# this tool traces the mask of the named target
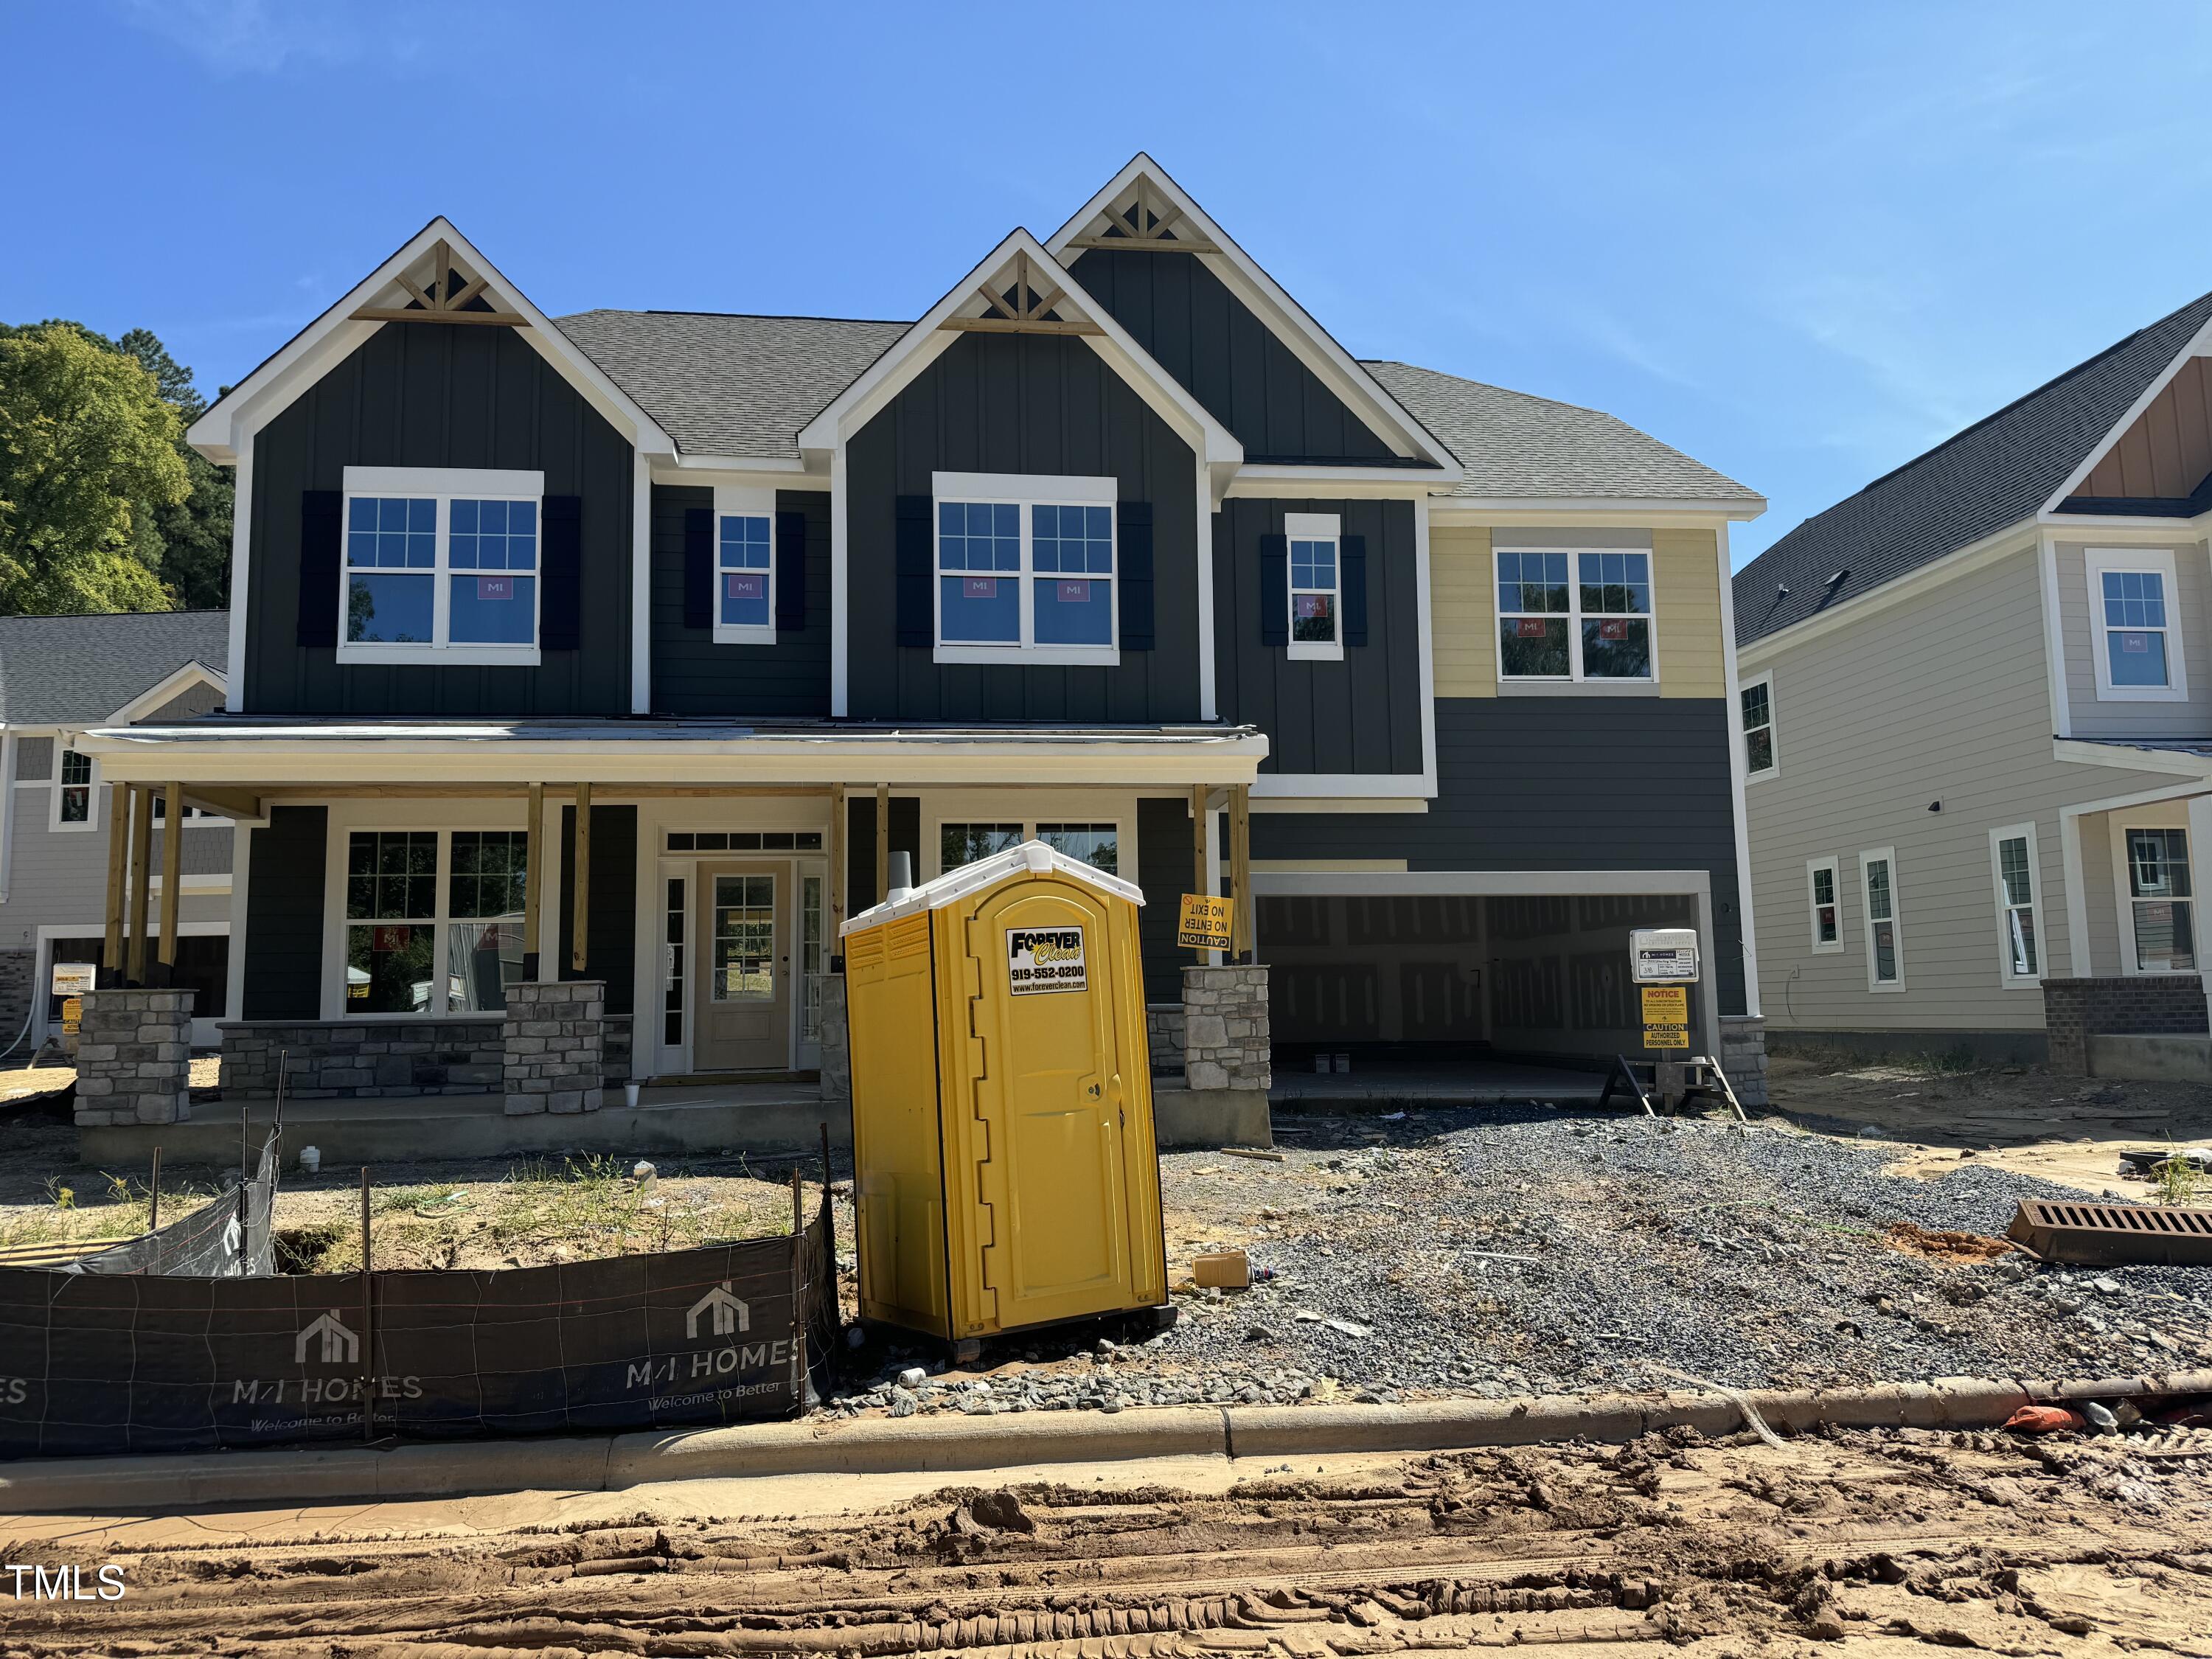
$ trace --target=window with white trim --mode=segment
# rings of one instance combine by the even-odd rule
[[[1810,948],[1814,953],[1840,953],[1844,948],[1840,929],[1840,908],[1838,860],[1831,857],[1808,861],[1807,867]]]
[[[1778,769],[1771,675],[1766,675],[1740,685],[1740,716],[1745,750],[1747,778],[1754,779],[1774,773]]]
[[[1496,552],[1502,681],[1553,680],[1571,683],[1650,682],[1655,679],[1650,555],[1648,551],[1620,550],[1500,550]]]
[[[528,836],[525,830],[366,830],[349,832],[343,882],[344,938],[343,1012],[348,1015],[480,1014],[505,1009],[507,987],[520,978]]]
[[[99,790],[96,763],[92,757],[65,746],[58,750],[50,815],[50,828],[56,830],[84,831],[97,829]]]
[[[715,590],[713,637],[717,643],[773,644],[775,639],[775,492],[769,489],[717,485],[714,493],[715,531]]]
[[[466,470],[347,467],[337,659],[427,664],[446,662],[535,664],[538,660],[543,473]]]
[[[1288,655],[1291,659],[1335,660],[1342,659],[1340,517],[1334,514],[1290,514],[1284,518],[1288,563]]]
[[[2194,972],[2197,966],[2194,946],[2193,887],[2187,831],[2176,828],[2125,829],[2124,832],[2130,909],[2132,965],[2136,972]]]
[[[943,821],[939,824],[939,875],[1014,847],[1027,839],[1036,839],[1069,858],[1076,859],[1109,874],[1119,874],[1121,825],[1116,822],[1023,821]]]
[[[1042,664],[1111,664],[1118,661],[1115,479],[939,473],[933,476],[934,593],[937,662],[1026,661]]]
[[[2178,595],[2175,558],[2170,550],[2090,548],[2085,553],[2092,644],[2098,696],[2100,701],[2179,701],[2187,697],[2185,642],[2175,611]]]
[[[1860,854],[1865,915],[1869,989],[1878,991],[1902,991],[1903,982],[1895,856],[1893,849],[1884,848]]]
[[[2042,950],[2037,923],[2036,890],[2036,848],[2034,826],[2031,823],[1992,830],[1990,836],[1998,929],[2002,981],[2008,986],[2040,984]]]

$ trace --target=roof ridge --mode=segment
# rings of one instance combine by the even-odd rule
[[[674,307],[649,307],[639,308],[599,307],[553,319],[557,324],[591,315],[655,316],[690,316],[751,320],[781,320],[853,323],[903,328],[912,327],[915,319],[848,317],[816,313],[750,313],[738,311],[717,311]]]

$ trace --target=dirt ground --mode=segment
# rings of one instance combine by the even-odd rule
[[[1002,1659],[1123,1659],[1235,1654],[1295,1658],[1541,1645],[1563,1655],[1901,1656],[1960,1646],[2011,1655],[2212,1654],[2212,1432],[2155,1445],[2112,1439],[2042,1443],[1913,1431],[1844,1433],[1769,1448],[1743,1435],[1719,1443],[1680,1430],[1633,1443],[1276,1463],[1194,1459],[1004,1472],[973,1485],[928,1475],[697,1481],[595,1494],[532,1492],[443,1502],[179,1516],[0,1517],[5,1561],[46,1567],[116,1565],[125,1593],[111,1604],[0,1600],[0,1656],[223,1654],[264,1659],[580,1659],[585,1655],[971,1654]]]

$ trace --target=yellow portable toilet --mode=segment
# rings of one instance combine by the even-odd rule
[[[861,1316],[963,1342],[1020,1328],[1158,1305],[1166,1299],[1164,1255],[1139,940],[1139,889],[1032,840],[901,891],[844,924]]]

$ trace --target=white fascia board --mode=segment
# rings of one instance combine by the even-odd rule
[[[2060,503],[2074,493],[2179,373],[2183,363],[2193,356],[2212,354],[2212,320],[2208,320],[2171,360],[2045,501],[2041,511],[2045,514],[2056,513]]]
[[[2069,540],[2096,544],[2118,538],[2130,544],[2171,546],[2177,543],[2203,539],[2212,528],[2212,511],[2189,518],[2168,518],[2128,515],[2087,514],[2047,512],[2038,515],[2037,525]]]
[[[2052,757],[2057,762],[2087,765],[2108,769],[2136,770],[2212,781],[2212,757],[2177,750],[2128,748],[2110,744],[2069,738],[2055,738]]]
[[[1657,895],[1710,895],[1711,877],[1707,871],[1626,870],[1356,872],[1253,872],[1255,896],[1640,896]]]
[[[1328,798],[1424,800],[1434,798],[1437,793],[1433,771],[1421,774],[1271,774],[1254,779],[1251,793],[1255,801],[1265,799]]]
[[[1194,255],[1255,310],[1292,352],[1344,401],[1364,410],[1396,453],[1431,461],[1450,481],[1463,477],[1463,468],[1450,450],[1407,410],[1203,210],[1191,196],[1148,155],[1140,151],[1046,242],[1056,258],[1066,252],[1068,242],[1094,221],[1110,213],[1116,201],[1141,179],[1157,191],[1220,252]]]
[[[801,454],[828,453],[870,420],[958,337],[939,327],[971,303],[981,286],[997,278],[1018,254],[1023,254],[1061,291],[1062,301],[1103,331],[1082,337],[1189,441],[1204,461],[1242,465],[1244,451],[1237,440],[1148,354],[1026,229],[1015,229],[798,434]]]
[[[438,240],[447,241],[464,269],[486,282],[485,298],[525,319],[524,337],[604,416],[629,432],[635,448],[651,454],[674,454],[674,440],[576,347],[443,216],[434,219],[210,408],[187,429],[187,441],[213,462],[235,462],[244,441],[384,324],[353,319],[354,310],[376,304],[404,305],[410,298],[396,279],[427,256]]]
[[[667,485],[699,486],[728,485],[827,490],[831,482],[826,457],[817,465],[801,459],[751,458],[686,454],[653,459],[653,483]]]
[[[1749,501],[1729,499],[1608,497],[1565,498],[1456,497],[1441,496],[1431,501],[1437,523],[1453,526],[1517,525],[1571,519],[1578,523],[1620,522],[1639,525],[1664,520],[1697,526],[1750,521],[1763,515],[1767,504],[1763,497]]]
[[[204,683],[217,691],[227,692],[226,677],[195,659],[185,664],[106,717],[103,725],[127,725],[159,708],[193,684]]]
[[[1237,470],[1221,491],[1224,497],[1271,499],[1429,499],[1440,483],[1432,471],[1405,468],[1340,468],[1249,465]]]

